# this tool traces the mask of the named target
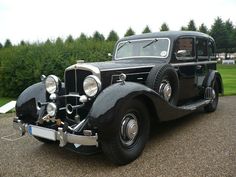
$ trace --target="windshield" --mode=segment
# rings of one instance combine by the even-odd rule
[[[136,40],[124,41],[120,42],[117,46],[115,55],[115,59],[138,58],[136,57],[163,58],[167,58],[169,53],[170,40],[167,38],[153,38],[151,39],[144,39]]]

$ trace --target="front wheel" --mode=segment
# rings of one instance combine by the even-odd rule
[[[119,112],[116,118],[117,125],[114,131],[115,131],[114,136],[108,140],[101,142],[103,151],[112,162],[119,165],[124,165],[136,159],[142,152],[147,141],[149,134],[149,126],[150,128],[149,121],[148,112],[144,104],[139,100],[135,99],[126,103]]]

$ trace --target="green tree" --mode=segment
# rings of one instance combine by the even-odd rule
[[[6,48],[13,46],[12,45],[11,41],[9,40],[11,39],[6,39],[4,46]]]
[[[188,31],[188,28],[184,26],[182,26],[180,30],[183,31]]]
[[[148,25],[144,28],[144,29],[142,33],[144,34],[145,33],[151,33],[151,31]]]
[[[235,26],[233,33],[233,37],[232,38],[234,39],[233,42],[234,40],[233,45],[234,45],[233,52],[236,52],[236,28]]]
[[[22,39],[20,43],[21,46],[25,46],[26,44]]]
[[[190,31],[197,31],[197,28],[196,28],[194,20],[190,20],[188,24],[187,29]]]
[[[126,31],[126,32],[124,36],[126,37],[129,36],[135,35],[135,33],[131,27]]]
[[[167,23],[163,23],[161,26],[160,31],[169,31],[169,27],[168,27]]]
[[[51,45],[52,43],[50,39],[47,39],[45,43],[47,45]]]
[[[58,36],[55,43],[58,45],[62,45],[63,44],[63,40],[59,37]]]
[[[211,28],[210,33],[210,34],[215,40],[218,52],[224,52],[225,50],[225,45],[227,44],[228,34],[223,21],[220,17],[217,17],[214,22],[214,23]]]
[[[224,47],[226,47],[226,51],[229,52],[233,52],[233,48],[236,47],[235,44],[236,38],[234,38],[234,27],[232,21],[231,21],[228,19],[225,23],[225,28],[227,32],[227,37],[228,37],[226,46]]]
[[[3,46],[0,42],[0,49],[4,47]]]
[[[87,39],[87,36],[83,33],[81,33],[79,39],[79,40],[84,41],[88,40]]]
[[[102,35],[104,34],[102,34],[97,31],[95,31],[93,35],[93,39],[97,41],[104,41],[105,39],[106,38]]]
[[[203,33],[208,34],[209,33],[207,28],[205,24],[203,22],[200,26],[198,31]]]
[[[74,41],[73,37],[71,36],[73,35],[69,35],[65,41],[65,43],[73,43]]]
[[[107,38],[107,41],[117,41],[119,38],[118,34],[113,30],[111,31],[110,32]]]

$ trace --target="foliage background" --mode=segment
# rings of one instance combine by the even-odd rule
[[[112,52],[115,43],[119,38],[116,32],[112,30],[106,39],[102,34],[97,31],[94,32],[93,36],[89,37],[82,33],[76,40],[70,35],[64,40],[58,37],[55,41],[48,40],[44,42],[30,43],[23,41],[17,45],[12,45],[10,39],[6,40],[4,45],[0,43],[0,97],[12,97],[16,98],[23,90],[34,83],[39,82],[40,75],[45,74],[45,75],[54,74],[62,78],[63,78],[64,69],[78,60],[85,60],[85,62],[105,61],[110,59],[107,54]],[[219,17],[217,17],[210,30],[203,24],[201,24],[198,29],[192,19],[185,28],[185,26],[181,27],[181,30],[187,30],[198,31],[210,34],[216,41],[218,52],[225,52],[226,54],[232,52],[236,52],[236,28],[230,20],[224,21]],[[160,31],[168,31],[169,29],[167,22],[161,25]],[[124,35],[125,36],[129,36],[135,34],[134,30],[130,27]],[[142,32],[144,33],[152,32],[150,28],[147,25]]]

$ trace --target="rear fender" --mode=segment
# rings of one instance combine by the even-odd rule
[[[223,94],[224,93],[224,89],[223,85],[222,78],[219,72],[215,70],[211,70],[206,77],[203,83],[203,85],[206,89],[206,87],[210,87],[213,86],[215,80],[218,84],[219,88],[219,93]]]

